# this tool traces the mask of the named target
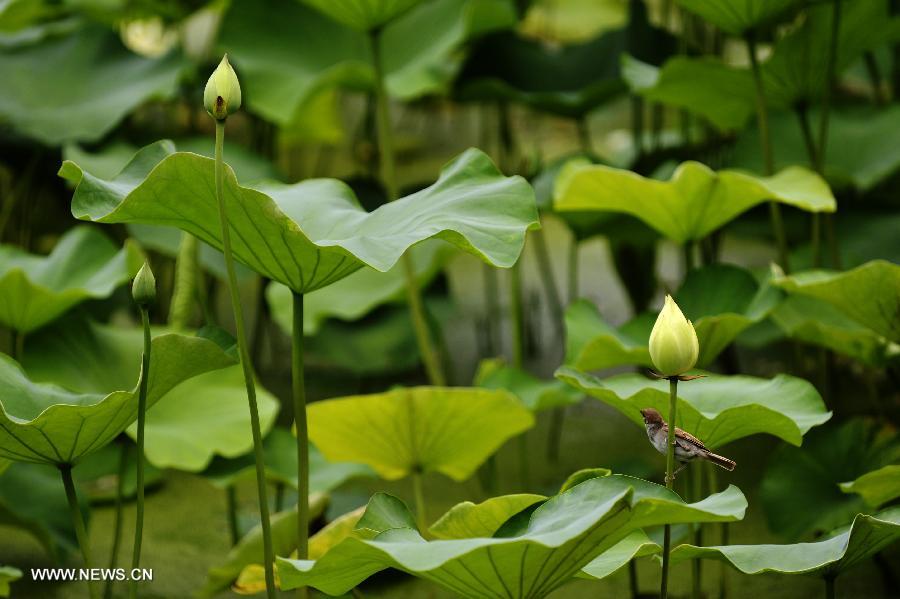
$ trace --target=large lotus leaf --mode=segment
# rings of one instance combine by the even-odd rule
[[[249,109],[282,125],[293,124],[305,114],[324,90],[332,87],[369,88],[373,83],[371,57],[365,35],[339,23],[294,0],[244,0],[232,3],[224,19],[218,44],[235,60]],[[486,32],[511,26],[515,21],[515,13],[509,0],[435,0],[421,4],[384,27],[380,37],[387,91],[391,96],[406,99],[441,91],[457,71],[461,60],[459,49],[468,40]],[[272,19],[271,14],[279,14],[279,19]]]
[[[0,54],[0,77],[4,82],[4,92],[0,98],[0,121],[6,121],[23,133],[49,145],[55,145],[70,141],[92,141],[101,138],[138,105],[151,98],[167,97],[175,93],[184,61],[175,55],[152,59],[139,56],[128,51],[114,32],[107,28],[93,25],[75,29],[64,34],[45,37],[36,42],[1,48]]]
[[[860,495],[867,504],[876,507],[880,506],[900,496],[900,465],[888,465],[865,474],[850,482],[841,483],[839,488],[846,493],[854,493]]]
[[[77,551],[78,545],[62,481],[57,469],[35,464],[13,463],[0,477],[0,524],[22,528],[34,536],[54,559],[59,559],[64,554]],[[79,494],[80,508],[84,517],[88,518],[88,505],[84,494]]]
[[[480,363],[473,382],[477,386],[493,389],[505,389],[517,396],[525,407],[534,412],[578,403],[583,397],[581,393],[569,386],[557,380],[542,380],[522,369],[506,365],[502,359],[486,359]]]
[[[786,334],[793,339],[827,348],[837,353],[848,356],[875,367],[882,367],[891,359],[900,354],[900,346],[885,339],[868,328],[861,325],[827,302],[813,297],[800,295],[791,295],[776,307],[770,316],[771,320]]]
[[[16,568],[9,566],[0,566],[0,597],[8,597],[10,593],[10,583],[15,581],[22,577],[22,571]]]
[[[370,31],[386,24],[421,2],[423,0],[356,0],[352,2],[333,2],[329,0],[301,0],[307,4],[316,8],[333,19],[360,31]]]
[[[699,240],[751,208],[767,200],[783,203],[811,212],[835,212],[835,200],[828,186],[818,175],[802,167],[790,167],[771,177],[758,177],[735,171],[713,171],[701,163],[689,161],[679,165],[669,181],[660,181],[640,176],[630,171],[599,165],[577,167],[556,191],[554,207],[556,211],[602,211],[626,213],[638,218],[670,239],[679,243]]]
[[[346,321],[358,320],[385,303],[402,302],[406,296],[406,277],[403,265],[396,265],[386,272],[381,272],[371,269],[362,269],[331,285],[304,296],[304,334],[315,335],[324,319],[335,318]],[[438,273],[446,260],[452,254],[452,248],[442,241],[432,240],[413,247],[409,252],[420,288],[426,286]],[[266,296],[273,319],[289,335],[292,329],[292,292],[286,286],[275,283],[267,287]]]
[[[521,32],[529,37],[542,39],[550,43],[568,43],[582,41],[596,36],[598,32],[624,26],[629,21],[628,6],[617,0],[532,0],[527,6],[524,17],[518,27]]]
[[[742,518],[746,505],[743,495],[734,487],[694,504],[685,504],[675,493],[642,480],[619,476],[589,479],[545,502],[510,536],[427,541],[415,530],[411,515],[399,500],[382,494],[373,498],[354,535],[345,539],[316,561],[278,559],[278,567],[282,589],[311,586],[329,594],[342,594],[378,571],[392,567],[429,580],[465,597],[542,597],[564,584],[585,565],[637,528],[651,524],[705,521],[732,521]],[[392,514],[391,520],[373,528],[367,521],[368,512],[385,510]]]
[[[635,530],[609,549],[601,554],[584,567],[578,575],[580,578],[601,579],[613,574],[633,559],[659,553],[662,549],[657,543],[650,539],[643,530]]]
[[[0,246],[0,323],[22,332],[30,332],[51,321],[75,305],[87,299],[107,297],[119,286],[134,275],[142,262],[139,249],[130,243],[121,249],[94,227],[77,226],[65,233],[48,256],[33,255],[13,246]]]
[[[859,420],[851,420],[839,426],[827,426],[812,432],[807,438],[802,449],[783,446],[771,455],[762,482],[760,495],[770,529],[789,540],[796,540],[810,534],[825,532],[848,522],[865,508],[861,495],[844,493],[839,486],[882,466],[900,462],[900,436],[888,430],[880,430]]]
[[[546,496],[531,494],[516,494],[493,497],[483,502],[476,504],[467,501],[456,505],[447,512],[429,528],[429,532],[435,539],[462,539],[476,537],[492,537],[506,521],[517,514],[539,503],[546,501]]]
[[[298,480],[296,437],[287,430],[275,427],[265,438],[263,444],[267,478],[271,481],[297,488]],[[310,493],[328,493],[352,478],[374,476],[374,472],[367,466],[349,462],[329,462],[314,445],[309,444],[309,485]],[[222,488],[236,484],[242,480],[251,480],[255,475],[255,461],[252,454],[248,453],[240,457],[228,459],[216,458],[202,474],[215,485]]]
[[[676,0],[680,6],[694,13],[727,32],[736,35],[741,35],[754,28],[771,24],[779,18],[788,16],[791,10],[803,5],[803,0]]]
[[[773,284],[778,285],[789,293],[810,296],[826,301],[852,319],[894,342],[900,342],[900,265],[882,260],[874,260],[852,270],[844,272],[810,271],[773,280]]]
[[[720,547],[697,547],[690,545],[680,545],[672,551],[672,564],[689,559],[706,558],[725,562],[747,575],[770,572],[786,574],[836,575],[846,571],[861,563],[900,539],[900,507],[893,507],[873,515],[858,514],[849,528],[841,529],[825,540],[787,545],[768,544],[760,545],[735,545]]]
[[[10,459],[29,462],[56,464],[73,464],[85,455],[100,448],[126,429],[137,417],[138,383],[123,387],[131,390],[118,390],[108,393],[72,392],[53,384],[33,382],[15,361],[5,356],[0,356],[0,378],[6,391],[0,403],[0,455]],[[204,338],[167,334],[153,339],[147,390],[147,407],[151,406],[181,382],[197,375],[234,364],[234,359],[213,342]]]
[[[484,153],[471,148],[445,166],[438,181],[428,188],[367,213],[360,206],[349,187],[337,180],[317,179],[290,185],[270,183],[247,188],[239,185],[231,168],[226,168],[224,194],[234,239],[232,245],[235,257],[259,273],[303,293],[327,286],[366,265],[387,272],[410,246],[433,237],[444,239],[496,266],[508,267],[514,264],[522,248],[526,231],[538,226],[533,192],[524,178],[503,176]],[[214,184],[214,161],[194,154],[172,152],[171,144],[160,142],[145,147],[115,179],[106,182],[85,172],[72,162],[65,162],[59,174],[78,183],[72,205],[73,214],[82,219],[103,222],[139,222],[177,226],[220,250],[221,244]]]
[[[172,467],[193,472],[203,470],[214,456],[236,457],[250,450],[252,445],[245,386],[239,364],[191,377],[173,387],[147,414],[145,433],[145,455],[149,462],[160,468]],[[23,364],[31,379],[38,382],[54,382],[74,391],[85,393],[106,393],[129,387],[140,371],[142,347],[142,333],[140,329],[127,329],[79,320],[72,320],[42,331],[30,341]],[[273,424],[278,412],[278,400],[261,386],[256,386],[261,427],[265,433]],[[126,429],[131,438],[136,438],[136,423]]]
[[[780,292],[767,284],[759,285],[750,273],[735,266],[720,264],[691,270],[675,296],[678,303],[687,317],[692,320],[699,340],[700,351],[697,367],[707,367],[743,331],[751,325],[764,319],[775,307],[781,297]],[[594,304],[584,299],[571,305],[566,312],[567,344],[566,363],[580,370],[596,370],[623,365],[652,366],[648,349],[649,337],[656,316],[650,314],[642,314],[618,329],[605,322]]]
[[[870,190],[896,172],[900,166],[900,107],[892,105],[887,107],[835,107],[830,110],[828,135],[824,169],[825,176],[833,186],[852,185],[863,191]],[[791,165],[809,165],[809,156],[795,115],[789,112],[773,112],[770,116],[770,127],[776,168],[782,168]],[[728,166],[759,172],[763,170],[758,132],[752,127],[738,137],[728,159]],[[812,123],[818,123],[821,115],[817,110],[810,110],[809,118]]]
[[[508,439],[532,427],[535,419],[516,397],[505,391],[468,388],[418,387],[316,402],[308,405],[309,435],[311,440],[329,460],[357,462],[369,465],[384,479],[398,479],[415,472],[438,471],[458,481],[464,480]]]
[[[772,379],[743,376],[710,375],[678,386],[677,426],[700,438],[709,447],[714,449],[734,440],[758,433],[771,434],[799,447],[808,429],[826,422],[831,416],[815,387],[804,380],[786,375],[779,375]],[[615,408],[643,429],[644,425],[640,410],[644,408],[653,408],[667,414],[669,402],[668,382],[664,380],[649,380],[638,374],[617,375],[603,380],[569,367],[561,367],[556,374],[558,378]]]
[[[751,74],[748,70],[733,67],[713,58],[692,58],[680,56],[671,58],[661,68],[645,63],[627,55],[622,56],[622,73],[631,91],[650,101],[677,107],[707,119],[720,130],[741,130],[754,114],[755,89]]]
[[[208,570],[206,584],[195,594],[200,597],[211,597],[228,588],[247,566],[262,563],[264,559],[263,540],[261,525],[257,524],[230,550],[223,563]],[[272,515],[271,526],[273,548],[276,555],[288,555],[297,548],[297,511],[295,507]],[[311,493],[309,500],[310,518],[315,519],[323,514],[328,503],[328,495]]]

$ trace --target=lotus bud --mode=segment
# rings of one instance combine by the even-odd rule
[[[659,314],[651,333],[649,343],[649,350],[652,361],[658,372],[662,375],[668,377],[680,375],[686,372],[695,366],[699,353],[699,342],[692,323],[687,320],[671,296],[666,295],[664,307]]]
[[[145,262],[138,272],[134,279],[132,287],[132,296],[135,303],[139,306],[145,308],[155,302],[156,296],[156,282],[148,263]]]
[[[220,121],[225,120],[227,116],[237,111],[241,105],[241,91],[238,79],[229,62],[226,54],[207,82],[204,93],[204,104],[207,111],[213,118]]]

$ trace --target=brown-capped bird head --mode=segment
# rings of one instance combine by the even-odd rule
[[[645,425],[662,425],[664,422],[661,415],[657,410],[650,408],[640,409]]]

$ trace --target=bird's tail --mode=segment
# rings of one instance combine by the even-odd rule
[[[734,470],[736,466],[736,462],[730,459],[724,457],[720,455],[709,452],[705,458],[718,466],[730,471]]]

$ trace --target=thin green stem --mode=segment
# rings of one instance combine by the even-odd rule
[[[127,464],[128,444],[125,439],[120,438],[120,450],[117,479],[114,514],[113,542],[108,566],[110,571],[115,570],[118,564],[118,555],[121,543],[122,531],[123,509],[124,481],[127,471]],[[110,599],[112,596],[114,581],[111,577],[107,582],[104,591],[104,599]]]
[[[90,569],[92,565],[89,542],[85,525],[78,502],[77,495],[71,471],[73,466],[67,464],[63,464],[58,467],[61,475],[71,516],[77,539],[82,555],[85,569]],[[94,585],[89,582],[88,586],[90,597],[96,599],[98,596],[97,590]]]
[[[175,281],[168,321],[173,329],[180,330],[187,328],[191,321],[197,301],[197,288],[200,271],[198,261],[198,241],[194,236],[186,232],[182,233],[176,265]]]
[[[228,520],[229,533],[231,545],[234,546],[240,541],[240,532],[238,523],[237,504],[237,492],[235,484],[230,484],[225,488],[226,500],[226,508]]]
[[[770,177],[774,172],[774,161],[768,119],[768,112],[763,81],[760,67],[757,56],[755,34],[751,31],[745,37],[746,44],[751,64],[756,93],[756,104],[758,124],[765,175]],[[788,257],[787,240],[780,207],[775,201],[769,201],[770,218],[778,250],[780,265],[786,274],[790,272]]]
[[[827,66],[826,83],[823,96],[819,127],[819,134],[816,169],[820,175],[824,173],[828,140],[830,110],[832,95],[832,89],[835,83],[837,62],[837,54],[840,37],[841,7],[841,0],[833,0],[833,7],[831,37]],[[833,258],[839,254],[836,235],[834,233],[834,217],[830,214],[825,215],[826,227],[830,230],[827,238]],[[839,259],[833,261],[838,263]]]
[[[380,44],[381,38],[379,29],[370,32],[369,41],[372,64],[375,75],[375,89],[379,155],[383,182],[387,191],[388,201],[395,201],[399,196],[399,188],[397,180],[393,136],[391,125],[389,100],[385,86]],[[427,320],[420,290],[416,279],[414,266],[408,254],[403,254],[402,260],[406,281],[407,297],[418,346],[431,385],[442,386],[446,384],[446,378],[433,336]]]
[[[497,270],[489,264],[483,262],[482,269],[484,276],[484,294],[485,326],[487,330],[488,348],[489,355],[495,355],[499,352],[500,344],[497,333],[497,321],[500,314],[500,310],[498,298],[498,280]]]
[[[819,159],[819,151],[816,146],[812,133],[807,111],[805,106],[798,106],[795,110],[810,163],[821,175],[821,165]],[[816,267],[820,266],[821,260],[821,221],[819,213],[815,212],[811,215],[811,239],[813,266]]]
[[[594,152],[589,124],[587,116],[581,116],[576,122],[580,148],[583,153],[589,156],[593,156]]]
[[[275,485],[274,509],[276,513],[283,511],[284,507],[284,503],[286,487],[284,483],[278,480]]]
[[[873,90],[873,98],[876,105],[880,107],[884,106],[888,103],[883,90],[883,78],[878,64],[875,55],[871,50],[864,53],[864,62]]]
[[[298,559],[308,559],[309,518],[309,450],[304,363],[304,294],[293,293],[292,342],[292,359],[291,363],[292,383],[292,397],[296,434],[298,469],[298,492],[297,545]],[[307,597],[307,587],[299,587],[297,597]]]
[[[569,247],[568,258],[568,300],[571,305],[578,297],[579,289],[579,244],[577,238],[573,232],[573,237]]]
[[[253,368],[250,358],[246,335],[241,302],[230,241],[230,228],[228,222],[224,196],[224,164],[222,156],[223,152],[225,122],[216,120],[215,168],[215,184],[222,238],[223,251],[227,272],[241,365],[244,377],[250,413],[256,471],[258,498],[264,549],[264,566],[267,595],[270,599],[274,599],[276,595],[274,572],[274,558],[266,483],[265,466]]]
[[[424,536],[428,528],[427,523],[426,505],[423,487],[422,473],[416,469],[411,476],[416,514],[416,520],[420,533]]]
[[[830,574],[825,576],[825,595],[826,599],[836,599],[836,594],[835,583],[836,575]]]
[[[642,156],[644,152],[643,146],[644,128],[644,100],[640,96],[634,95],[631,99],[631,116],[632,142],[635,158]]]
[[[715,493],[719,490],[718,475],[718,468],[708,462],[705,463],[708,475],[708,491],[710,494]],[[725,599],[727,592],[727,585],[728,567],[723,563],[719,563],[719,599]],[[729,544],[729,523],[724,522],[720,524],[720,545],[725,546]]]
[[[24,332],[17,330],[13,330],[13,358],[17,361],[21,363],[24,358],[24,346],[26,334]]]
[[[532,232],[539,273],[543,284],[544,292],[553,320],[553,325],[559,340],[565,339],[564,322],[564,305],[554,275],[549,251],[543,229],[539,229]]]
[[[509,283],[510,303],[512,365],[517,368],[522,368],[524,360],[524,328],[522,298],[521,269],[520,261],[517,261],[510,269]]]
[[[636,599],[640,596],[639,587],[639,581],[637,569],[637,564],[635,559],[631,559],[628,564],[629,572],[629,585],[632,599]]]
[[[698,502],[703,499],[703,464],[697,464],[691,473],[692,491],[693,501]],[[702,559],[692,560],[692,595],[693,599],[700,599],[702,592]],[[703,528],[702,524],[696,523],[694,533],[694,545],[699,547],[703,545]]]
[[[132,569],[139,569],[142,542],[144,515],[144,438],[147,402],[147,391],[150,372],[151,348],[151,336],[148,309],[142,306],[140,310],[143,330],[143,348],[141,377],[139,391],[138,416],[137,422],[136,485],[136,512],[135,531],[132,560]],[[137,580],[131,580],[129,591],[130,598],[137,597]]]
[[[666,464],[666,487],[672,490],[674,483],[674,460],[677,399],[677,377],[669,377],[670,394],[668,421]],[[670,563],[671,533],[671,526],[666,524],[664,528],[664,537],[662,573],[660,599],[666,599],[668,591],[668,580]]]

